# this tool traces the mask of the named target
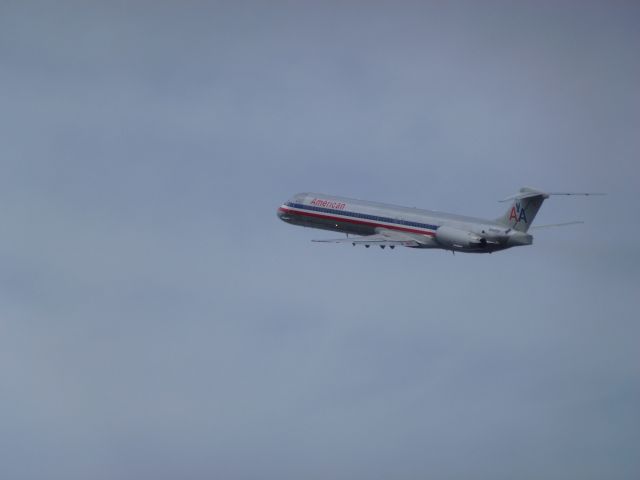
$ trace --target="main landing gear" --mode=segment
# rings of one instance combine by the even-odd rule
[[[365,248],[370,248],[371,245],[369,244],[364,244]],[[390,250],[395,248],[395,245],[389,245]],[[385,249],[386,245],[379,245],[381,249]],[[352,246],[356,247],[356,243],[354,242],[352,242]]]

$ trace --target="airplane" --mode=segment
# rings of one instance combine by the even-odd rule
[[[354,246],[363,244],[367,249],[372,245],[393,249],[397,246],[439,249],[455,252],[478,253],[490,253],[518,246],[532,245],[534,236],[527,233],[543,201],[553,195],[605,195],[601,193],[547,192],[524,186],[518,193],[500,201],[504,202],[512,200],[512,204],[500,218],[489,220],[452,214],[315,193],[298,193],[277,209],[277,216],[285,222],[295,225],[344,233],[347,238],[317,240],[313,242],[350,243]],[[552,227],[584,223],[575,221],[556,224],[539,226],[534,228]]]

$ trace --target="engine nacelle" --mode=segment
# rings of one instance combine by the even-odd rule
[[[437,229],[435,237],[436,241],[445,248],[477,248],[486,245],[486,240],[478,235],[471,232],[450,227],[442,226]]]
[[[507,243],[508,246],[516,246],[531,245],[533,241],[532,235],[523,232],[517,231],[512,231],[509,235]]]

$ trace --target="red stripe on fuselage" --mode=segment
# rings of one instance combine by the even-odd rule
[[[419,230],[391,225],[383,224],[369,221],[357,220],[350,218],[339,217],[330,215],[314,213],[305,211],[295,210],[285,207],[280,207],[278,210],[290,214],[295,214],[317,218],[332,220],[336,220],[349,223],[368,226],[385,228],[395,230],[413,233],[416,233],[429,236],[435,236],[435,232],[431,231]]]

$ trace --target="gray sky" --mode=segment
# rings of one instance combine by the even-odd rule
[[[12,479],[265,479],[468,479],[637,479],[640,475],[640,362],[639,338],[640,228],[636,212],[640,150],[640,6],[635,2],[4,2],[0,6],[0,455],[3,478]],[[608,197],[550,199],[542,208],[537,223],[584,219],[582,226],[538,232],[533,246],[482,256],[402,249],[379,251],[309,242],[332,234],[292,227],[276,220],[275,208],[295,192],[310,190],[494,218],[507,207],[495,201],[526,185],[551,190],[609,191]]]

